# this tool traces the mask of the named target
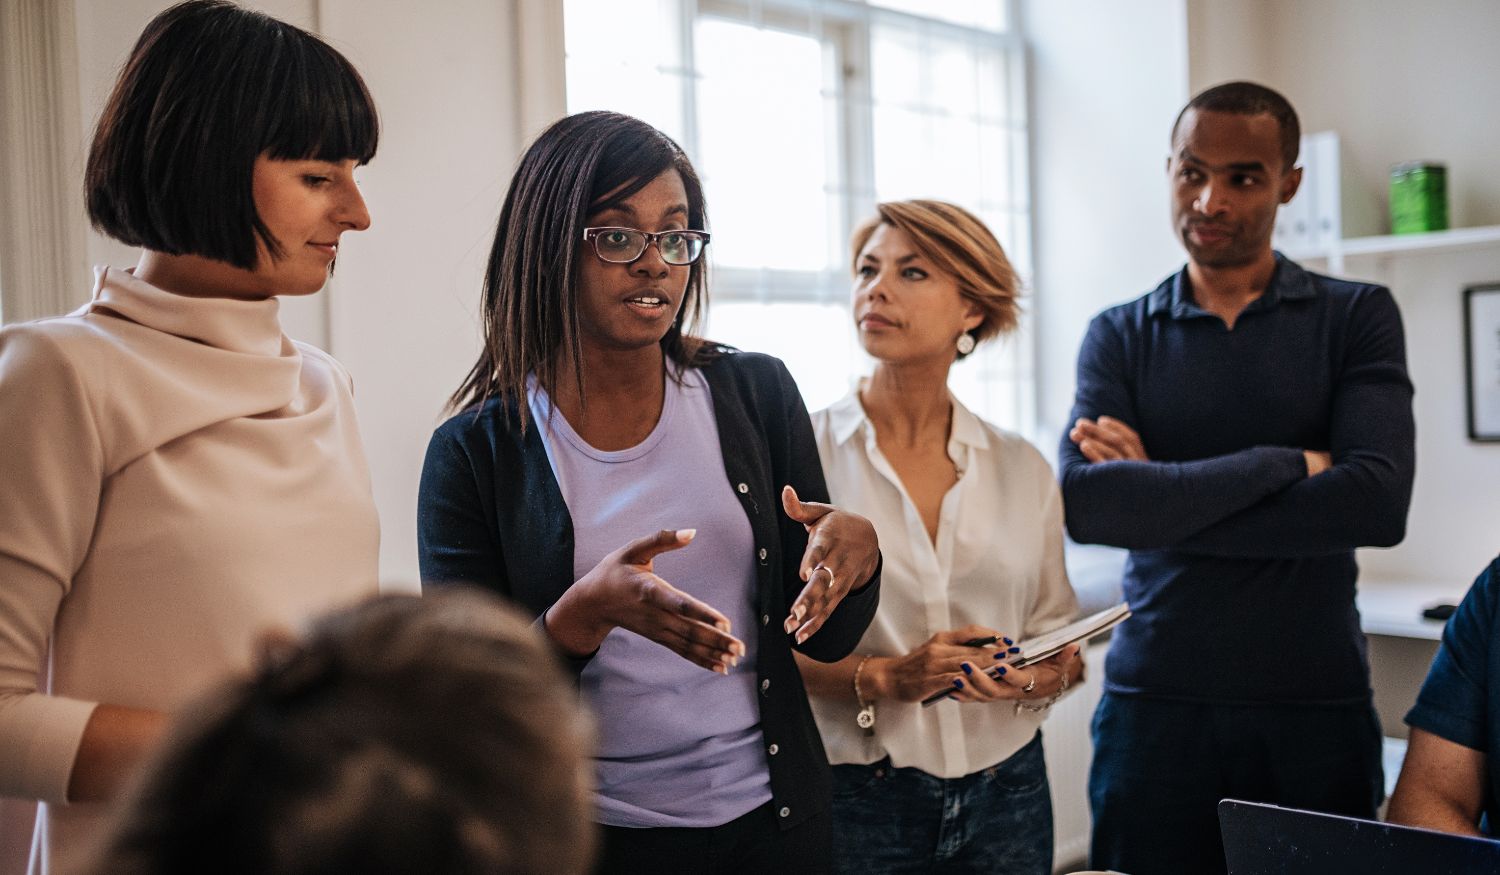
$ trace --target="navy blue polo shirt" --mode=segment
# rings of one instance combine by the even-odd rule
[[[1412,710],[1405,716],[1406,723],[1452,742],[1487,754],[1483,816],[1485,832],[1493,836],[1500,825],[1500,558],[1496,559],[1477,579],[1445,627],[1441,646]]]
[[[1357,546],[1391,546],[1403,538],[1414,468],[1414,428],[1401,318],[1388,288],[1316,275],[1279,255],[1268,289],[1245,309],[1233,327],[1194,304],[1185,268],[1139,299],[1108,309],[1093,319],[1079,354],[1076,402],[1070,420],[1112,415],[1138,431],[1150,461],[1088,462],[1064,433],[1059,464],[1068,530],[1079,541],[1129,548],[1122,587],[1135,615],[1116,631],[1106,664],[1106,689],[1111,693],[1210,703],[1357,703],[1370,698],[1365,644],[1354,603]],[[1329,471],[1307,478],[1303,449],[1329,451],[1335,464]]]

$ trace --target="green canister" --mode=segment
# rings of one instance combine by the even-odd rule
[[[1393,235],[1444,230],[1448,228],[1448,207],[1446,185],[1446,169],[1444,165],[1430,162],[1409,162],[1393,166],[1390,179],[1390,212]]]

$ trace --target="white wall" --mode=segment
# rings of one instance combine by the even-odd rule
[[[542,33],[526,42],[529,53],[550,37],[554,50],[529,63],[526,75],[538,82],[562,83],[561,20],[550,28],[547,4],[500,3],[471,0],[415,7],[399,0],[323,0],[322,32],[348,54],[365,75],[383,116],[380,153],[363,174],[363,189],[374,218],[370,231],[347,238],[330,298],[330,349],[351,371],[382,522],[381,574],[388,584],[416,585],[415,511],[421,463],[431,431],[440,422],[443,400],[456,388],[479,352],[478,310],[482,275],[501,201],[526,134],[564,111],[559,89],[553,105],[522,81],[518,56],[519,30]]]
[[[1187,18],[1183,0],[1141,0],[1127,4],[1102,0],[1026,0],[1020,7],[1032,46],[1032,98],[1036,269],[1033,293],[1037,324],[1038,419],[1044,452],[1052,458],[1073,400],[1077,349],[1091,317],[1104,307],[1140,296],[1181,265],[1184,257],[1170,230],[1165,170],[1171,124],[1188,95]]]
[[[1450,220],[1454,227],[1500,223],[1500,114],[1493,112],[1493,95],[1500,92],[1500,61],[1496,60],[1493,35],[1500,31],[1500,5],[1490,0],[1444,0],[1417,5],[1393,0],[1269,0],[1256,4],[1193,0],[1193,90],[1230,78],[1255,77],[1284,92],[1297,108],[1305,130],[1337,130],[1359,198],[1376,203],[1383,216],[1388,200],[1388,167],[1412,159],[1440,160],[1448,165]],[[1457,596],[1500,548],[1500,446],[1472,444],[1466,439],[1461,295],[1464,285],[1500,281],[1499,246],[1475,251],[1349,259],[1344,272],[1390,285],[1401,307],[1407,336],[1418,432],[1417,476],[1406,541],[1392,550],[1363,550],[1360,559],[1366,576],[1433,582]],[[1230,45],[1241,34],[1257,48],[1253,53],[1211,52],[1205,47]]]

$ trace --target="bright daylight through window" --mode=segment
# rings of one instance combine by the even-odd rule
[[[879,201],[918,197],[949,200],[976,212],[994,231],[1025,281],[1031,275],[1024,49],[1005,0],[565,0],[568,110],[610,109],[635,115],[662,129],[685,147],[703,178],[712,223],[709,337],[786,360],[812,411],[841,397],[855,374],[869,371],[849,318],[849,232]],[[973,355],[953,370],[953,389],[979,416],[1029,435],[1035,419],[1030,320],[1024,316],[1020,332]]]

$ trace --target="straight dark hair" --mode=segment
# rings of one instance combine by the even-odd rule
[[[253,204],[252,173],[257,158],[368,162],[377,151],[379,127],[377,112],[364,81],[346,58],[314,35],[292,25],[220,0],[189,0],[157,14],[141,34],[99,119],[87,162],[85,192],[87,211],[95,229],[122,242],[174,255],[194,254],[251,270],[258,264],[257,238],[274,259],[284,254]]]
[[[701,182],[680,145],[644,121],[617,112],[593,111],[567,116],[544,131],[526,151],[512,180],[501,211],[485,277],[482,308],[483,351],[448,404],[450,411],[480,405],[493,396],[515,404],[522,429],[527,426],[526,380],[533,373],[542,389],[554,397],[559,375],[559,356],[565,349],[576,363],[581,360],[578,291],[578,256],[593,257],[581,237],[589,215],[620,205],[668,169],[677,171],[687,194],[688,228],[707,231],[706,207]],[[707,255],[692,264],[679,315],[660,342],[666,357],[682,366],[696,366],[713,357],[712,347],[696,335],[706,305]],[[574,373],[581,398],[586,396],[582,371]]]

